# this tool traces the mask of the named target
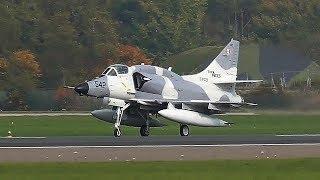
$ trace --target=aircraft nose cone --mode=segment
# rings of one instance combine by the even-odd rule
[[[87,95],[89,90],[89,86],[88,83],[81,83],[83,84],[78,84],[80,85],[76,86],[74,90],[78,93],[83,95]]]

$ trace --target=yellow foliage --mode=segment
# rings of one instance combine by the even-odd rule
[[[13,53],[13,59],[17,61],[17,65],[21,68],[32,72],[33,74],[38,75],[39,75],[41,71],[40,70],[40,66],[36,59],[35,55],[31,52],[27,50],[22,50]]]
[[[4,58],[0,58],[0,71],[3,72],[7,70],[8,66],[8,64]]]
[[[120,62],[127,64],[129,66],[140,64],[142,63],[147,64],[152,64],[152,62],[144,53],[144,52],[137,47],[130,45],[120,45],[118,49],[118,51],[120,58]]]
[[[102,65],[99,65],[94,68],[92,72],[95,75],[101,74],[106,67],[110,65],[117,64],[124,64],[129,66],[138,65],[142,63],[146,64],[152,64],[152,60],[147,57],[147,56],[142,50],[135,46],[131,45],[119,45],[116,50],[116,57],[112,58],[106,58]],[[107,51],[107,47],[105,47],[105,51]]]
[[[275,13],[277,9],[277,1],[275,0],[264,0],[260,3],[262,3],[262,7],[267,11],[270,12]]]

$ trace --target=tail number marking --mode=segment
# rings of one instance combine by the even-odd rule
[[[94,82],[96,87],[98,88],[99,87],[103,88],[106,87],[106,82],[96,81]]]
[[[219,78],[221,78],[221,74],[216,74],[214,71],[208,70],[208,73],[213,75],[212,76],[212,77]]]
[[[208,78],[206,78],[200,77],[200,81],[204,82],[208,82]]]

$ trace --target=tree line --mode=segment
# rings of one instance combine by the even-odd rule
[[[72,0],[65,1],[49,0],[1,0],[0,7],[0,63],[2,91],[6,92],[8,101],[13,103],[12,108],[20,106],[26,107],[24,95],[28,91],[39,88],[46,89],[58,89],[56,94],[61,94],[62,79],[70,84],[74,84],[99,74],[108,65],[114,63],[121,63],[134,64],[142,62],[159,65],[171,55],[201,46],[226,44],[232,37],[238,39],[245,43],[253,42],[264,43],[283,43],[299,50],[319,62],[320,58],[320,0],[301,1],[295,0],[167,0]]]

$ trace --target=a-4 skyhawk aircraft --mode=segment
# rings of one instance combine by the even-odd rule
[[[261,81],[237,81],[237,68],[239,52],[239,42],[233,39],[211,63],[206,69],[197,74],[181,76],[171,71],[171,68],[167,69],[155,66],[147,65],[137,65],[129,67],[125,65],[116,64],[109,67],[103,72],[101,76],[76,86],[74,90],[81,95],[83,95],[100,98],[104,98],[104,103],[114,108],[98,110],[92,112],[93,116],[107,122],[114,123],[115,129],[113,135],[117,137],[121,136],[120,125],[139,127],[141,136],[149,136],[149,127],[160,127],[164,125],[156,119],[149,116],[159,114],[164,117],[180,124],[180,136],[189,136],[189,129],[188,125],[207,127],[223,127],[232,124],[210,115],[225,113],[232,108],[247,105],[256,105],[249,103],[245,103],[242,97],[236,94],[235,88],[237,83],[255,83]]]

